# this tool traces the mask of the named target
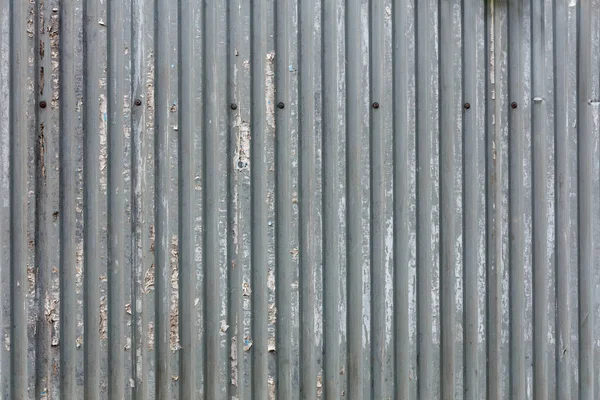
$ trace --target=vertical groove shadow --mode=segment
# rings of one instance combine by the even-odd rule
[[[594,369],[593,356],[594,329],[593,290],[593,198],[594,198],[592,177],[593,169],[593,150],[594,146],[590,107],[589,103],[590,99],[592,78],[591,69],[591,46],[592,34],[591,17],[592,11],[589,1],[578,2],[577,45],[577,126],[578,180],[577,184],[578,200],[578,243],[579,249],[578,272],[578,286],[579,290],[578,307],[579,355],[579,399],[594,399],[594,380],[593,373]]]
[[[194,156],[195,152],[194,137],[195,112],[194,108],[195,86],[193,65],[194,59],[194,28],[195,4],[189,0],[178,0],[178,15],[179,19],[178,30],[178,67],[179,133],[178,137],[179,183],[179,279],[179,331],[181,348],[179,352],[179,374],[181,378],[179,385],[179,398],[184,399],[191,399],[197,397],[196,388],[196,341],[197,331],[194,301],[196,284],[196,270],[194,245],[195,241],[194,229],[195,223],[195,190],[194,181],[195,169]]]
[[[555,117],[554,121],[555,147],[555,213],[556,229],[555,233],[556,289],[556,346],[555,350],[557,367],[556,374],[557,389],[556,398],[560,400],[570,398],[572,393],[571,388],[572,371],[571,360],[571,326],[569,258],[569,238],[572,232],[569,226],[569,215],[570,177],[568,171],[568,151],[569,145],[568,118],[568,87],[567,64],[563,61],[567,59],[568,21],[568,14],[565,0],[553,0],[554,48],[553,60],[554,68],[554,93]]]
[[[532,136],[532,158],[533,172],[532,187],[533,236],[532,240],[533,254],[532,266],[533,274],[533,358],[533,382],[534,398],[539,399],[548,399],[548,355],[547,351],[548,323],[548,295],[547,291],[548,271],[547,248],[547,170],[547,127],[545,78],[545,39],[544,2],[532,0],[531,5],[531,52],[532,106],[531,132]]]
[[[124,271],[125,267],[124,246],[124,181],[123,177],[124,165],[123,92],[124,81],[123,32],[123,8],[120,1],[111,0],[107,2],[108,25],[108,41],[107,45],[108,61],[107,67],[108,127],[108,206],[107,211],[108,221],[108,357],[109,368],[108,395],[111,399],[124,398],[124,354],[123,350],[124,318]],[[63,99],[63,110],[66,106]]]
[[[60,10],[59,40],[60,46],[59,60],[60,80],[59,94],[61,101],[59,122],[60,130],[59,142],[60,200],[59,210],[60,222],[60,266],[59,270],[60,292],[60,388],[61,398],[74,398],[75,392],[76,335],[75,262],[75,225],[76,221],[75,206],[75,173],[76,165],[74,151],[76,130],[75,117],[76,104],[75,83],[75,45],[74,12],[75,5],[73,1],[63,1]]]
[[[171,400],[170,386],[171,378],[171,353],[169,345],[170,331],[170,279],[171,275],[169,247],[170,242],[169,227],[169,197],[170,175],[169,128],[169,101],[168,97],[170,89],[169,68],[169,60],[170,46],[168,42],[169,8],[169,0],[155,0],[154,20],[155,68],[154,72],[155,96],[155,230],[156,241],[155,246],[155,313],[156,325],[155,329],[156,363],[156,400]]]
[[[95,400],[100,398],[100,356],[99,352],[100,334],[96,328],[100,323],[100,294],[99,281],[100,277],[99,242],[99,191],[97,183],[100,177],[99,156],[100,152],[99,127],[99,79],[100,73],[98,59],[99,50],[98,35],[98,19],[99,15],[98,2],[94,0],[85,0],[83,7],[84,18],[83,22],[84,46],[83,56],[84,70],[84,90],[83,126],[84,138],[83,148],[84,172],[84,257],[84,387],[84,395],[86,399]]]
[[[360,90],[361,75],[360,52],[355,48],[361,44],[360,3],[353,0],[347,0],[345,11],[346,74],[346,174],[347,208],[347,294],[348,298],[347,307],[347,342],[348,398],[352,400],[362,398],[364,392],[363,345],[363,276],[362,237],[362,190],[360,186],[361,178],[361,130],[362,120]]]
[[[439,132],[440,154],[439,160],[440,182],[440,274],[440,287],[441,351],[440,370],[441,386],[441,398],[453,398],[455,394],[455,342],[456,338],[455,313],[456,306],[455,255],[455,209],[456,205],[454,197],[455,185],[455,141],[457,136],[455,118],[455,86],[454,71],[455,39],[453,33],[453,2],[448,0],[439,0],[439,56],[438,62],[439,68]]]

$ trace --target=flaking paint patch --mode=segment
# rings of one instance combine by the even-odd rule
[[[271,400],[275,400],[276,398],[276,389],[275,380],[273,376],[269,376],[268,379],[268,399]]]
[[[265,78],[265,99],[266,117],[266,121],[269,127],[275,131],[275,85],[274,68],[275,52],[270,52],[266,55]]]
[[[237,336],[238,318],[236,315],[236,320],[234,333],[231,338],[230,360],[231,380],[231,385],[237,388],[238,384],[238,353]]]
[[[234,127],[237,128],[235,153],[234,160],[234,167],[239,171],[249,169],[250,161],[250,139],[251,141],[250,123],[241,119],[240,113],[237,113],[235,118]]]
[[[150,266],[146,271],[144,275],[144,280],[143,293],[147,295],[148,294],[154,290],[155,280],[155,276],[154,272],[155,268],[154,263],[150,265]]]
[[[54,110],[58,109],[59,101],[59,13],[53,13],[50,18],[50,24],[47,28],[50,39],[51,66],[52,70],[51,76],[52,84],[52,95],[50,104],[52,109]]]
[[[389,217],[386,223],[385,248],[385,282],[384,286],[385,296],[385,326],[386,344],[390,344],[392,340],[393,312],[394,304],[394,281],[392,273],[392,269],[394,232],[393,217]]]
[[[102,193],[106,193],[107,189],[107,163],[108,157],[107,134],[107,104],[106,95],[102,94],[99,97],[99,111],[100,109],[99,118],[100,118],[99,125],[99,143],[100,147],[99,156],[100,175],[99,177],[100,189]]]
[[[76,257],[75,272],[76,270],[75,288],[76,294],[81,294],[83,285],[83,240],[78,240],[76,247]]]
[[[30,299],[34,298],[35,296],[36,280],[36,272],[35,267],[29,266],[27,266],[27,270],[28,290],[28,295]]]
[[[100,324],[99,328],[100,338],[102,340],[106,340],[107,338],[107,327],[108,323],[107,312],[107,306],[106,302],[107,300],[106,296],[101,296],[100,301]]]
[[[179,338],[179,310],[178,306],[179,298],[179,289],[178,285],[179,273],[178,268],[179,264],[178,241],[177,235],[173,235],[171,239],[170,255],[171,279],[170,319],[170,349],[174,352],[181,348]]]
[[[320,370],[317,376],[316,388],[317,396],[319,399],[323,398],[323,370]]]
[[[44,312],[46,321],[52,325],[51,334],[51,345],[56,347],[59,343],[60,330],[59,319],[59,300],[55,291],[51,295],[46,290],[44,297]]]
[[[148,323],[148,335],[147,333],[148,341],[148,348],[149,350],[153,350],[155,346],[155,339],[154,324],[153,320]]]

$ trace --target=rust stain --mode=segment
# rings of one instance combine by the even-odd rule
[[[40,77],[39,81],[40,91],[40,96],[43,96],[44,92],[45,81],[44,80],[44,66],[40,67]],[[43,51],[41,51],[42,55],[42,59],[43,57]]]
[[[44,125],[42,122],[40,125],[40,131],[38,139],[39,143],[39,152],[40,172],[42,177],[46,179],[45,157],[45,142],[44,129]],[[54,218],[56,220],[58,216],[58,213],[55,213]]]

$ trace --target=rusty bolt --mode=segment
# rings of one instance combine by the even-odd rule
[[[374,102],[372,105],[372,106],[374,109],[378,109],[379,108],[379,104],[378,102]]]
[[[464,108],[466,109],[470,109],[471,106],[470,103],[469,104],[468,102],[464,104]]]
[[[511,104],[511,108],[514,109],[518,108],[517,107],[517,103],[516,102],[512,102]]]
[[[283,109],[285,106],[283,102],[279,102],[277,105],[277,106],[279,109]]]
[[[136,107],[137,106],[141,106],[142,105],[142,101],[140,99],[136,99],[134,103]]]
[[[47,106],[47,105],[46,101],[40,101],[39,105],[41,109],[42,108],[46,108]]]
[[[231,103],[230,107],[232,110],[236,110],[237,108],[237,104],[233,103]]]

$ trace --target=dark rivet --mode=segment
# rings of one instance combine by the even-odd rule
[[[140,99],[136,99],[134,103],[136,107],[137,106],[141,106],[142,105],[142,101]]]
[[[41,109],[42,108],[46,108],[47,105],[46,101],[40,101],[39,105]]]
[[[233,103],[231,103],[230,107],[232,110],[236,110],[237,108],[237,104]]]
[[[516,102],[512,102],[511,104],[511,108],[514,109],[518,108],[517,107],[517,103]]]
[[[379,108],[379,104],[378,102],[374,102],[372,105],[372,106],[374,109],[378,109]]]
[[[284,104],[283,102],[279,102],[277,105],[277,106],[279,109],[283,109],[285,105]]]
[[[464,108],[466,109],[470,109],[471,106],[470,103],[469,104],[468,102],[464,104]]]
[[[242,161],[238,161],[238,166],[239,168],[243,168],[244,167],[244,163]]]

